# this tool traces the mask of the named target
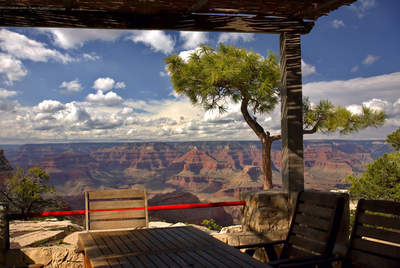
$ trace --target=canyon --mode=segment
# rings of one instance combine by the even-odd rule
[[[150,204],[173,203],[189,203],[238,200],[241,191],[262,190],[261,145],[258,141],[200,141],[198,142],[148,142],[126,143],[82,143],[9,145],[0,147],[0,164],[0,179],[10,175],[10,171],[18,166],[26,169],[35,166],[43,168],[49,174],[58,194],[71,204],[72,209],[82,209],[84,205],[83,191],[110,188],[147,188]],[[305,188],[321,190],[347,188],[346,175],[358,174],[365,169],[365,165],[390,150],[383,140],[352,141],[348,140],[304,140]],[[224,224],[230,223],[240,215],[240,207],[222,208],[214,208],[206,213],[200,213],[199,217],[192,217],[196,212],[185,211],[186,215],[178,213],[174,217],[183,216],[197,223],[200,217],[214,217]],[[281,188],[281,144],[275,141],[272,148],[272,157],[273,183],[275,188]],[[156,213],[154,218],[163,218],[167,215],[161,216]]]

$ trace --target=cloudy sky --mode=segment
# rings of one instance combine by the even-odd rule
[[[0,144],[90,141],[133,141],[248,140],[257,138],[243,120],[237,105],[231,105],[225,114],[204,111],[191,105],[187,98],[174,94],[163,59],[175,53],[184,56],[201,44],[206,44],[215,47],[221,42],[250,49],[264,56],[268,50],[279,54],[279,35],[160,31],[136,31],[12,28],[0,28]],[[368,129],[356,134],[347,136],[331,135],[309,135],[304,138],[345,138],[349,139],[370,138],[382,138],[400,126],[400,60],[399,47],[400,3],[395,0],[359,0],[351,6],[343,7],[327,16],[319,19],[310,34],[302,36],[303,92],[314,102],[323,99],[329,99],[335,104],[346,106],[350,111],[357,112],[362,104],[386,111],[388,119],[384,127],[377,129]],[[266,129],[274,133],[280,133],[280,113],[278,108],[270,114],[257,117]]]

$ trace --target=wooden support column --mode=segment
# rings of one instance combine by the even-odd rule
[[[281,118],[282,152],[282,179],[284,190],[288,192],[291,197],[294,192],[304,190],[304,173],[303,150],[303,133],[302,110],[302,85],[301,62],[301,41],[300,34],[294,34],[284,33],[280,35],[280,51],[281,81],[282,85],[281,90]]]

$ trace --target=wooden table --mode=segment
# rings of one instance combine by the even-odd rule
[[[87,232],[79,234],[79,242],[85,254],[85,263],[86,267],[271,267],[267,264],[261,263],[236,249],[225,244],[202,231],[190,226],[176,227],[114,231],[109,231]]]

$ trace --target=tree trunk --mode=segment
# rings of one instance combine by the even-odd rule
[[[244,118],[247,123],[259,138],[262,144],[262,166],[264,182],[264,190],[272,189],[272,178],[271,157],[271,145],[275,137],[271,137],[269,132],[266,133],[262,126],[256,121],[256,119],[251,116],[248,111],[248,98],[243,98],[241,105],[241,111]]]
[[[272,189],[273,185],[272,182],[272,167],[271,154],[271,150],[272,140],[269,138],[265,140],[261,138],[262,146],[262,166],[264,181],[264,188],[265,190],[270,189]]]

